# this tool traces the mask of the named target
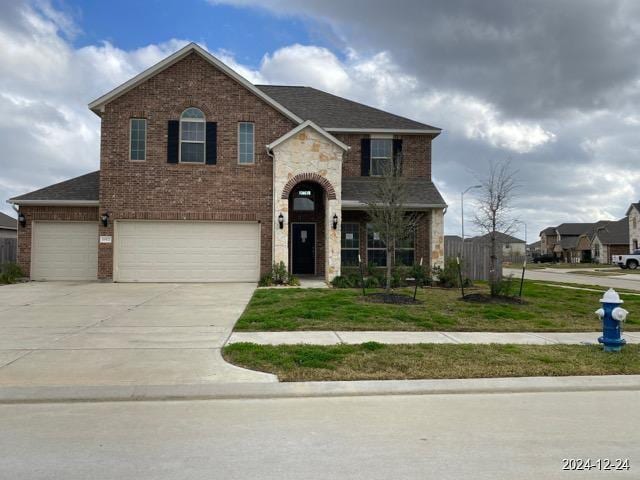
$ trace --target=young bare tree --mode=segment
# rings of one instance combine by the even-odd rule
[[[517,187],[516,174],[513,170],[509,160],[503,160],[490,163],[489,171],[486,177],[480,179],[481,187],[474,218],[474,222],[477,227],[488,235],[490,247],[490,265],[489,280],[491,295],[495,296],[499,294],[499,284],[501,276],[501,268],[498,264],[498,253],[499,243],[497,235],[500,232],[506,234],[512,233],[518,220],[512,217],[512,204]]]
[[[406,179],[401,174],[401,155],[397,155],[393,162],[385,167],[381,178],[377,179],[376,189],[373,201],[367,204],[367,212],[374,232],[379,235],[379,239],[384,243],[386,252],[386,282],[385,289],[387,295],[391,292],[392,265],[395,259],[396,246],[414,234],[418,221],[418,215],[407,211],[406,205],[407,197],[407,186]]]

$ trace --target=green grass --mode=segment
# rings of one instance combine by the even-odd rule
[[[369,380],[467,378],[541,376],[640,374],[640,345],[626,345],[620,353],[604,353],[600,346],[568,345],[446,345],[440,344],[384,345],[371,342],[366,344],[325,346],[305,345],[286,345],[272,346],[247,343],[230,344],[223,349],[223,356],[228,362],[247,368],[276,374],[283,381]]]
[[[527,281],[524,287],[524,298],[527,304],[477,304],[460,301],[460,290],[428,288],[418,292],[418,299],[424,303],[417,305],[394,305],[366,303],[358,289],[258,289],[235,327],[236,331],[348,330],[451,331],[575,331],[597,331],[602,327],[594,312],[599,307],[600,291],[594,291],[558,288]],[[631,312],[624,327],[629,330],[640,330],[640,296],[620,294],[625,301],[624,307]],[[480,286],[471,291],[487,291],[486,286]]]

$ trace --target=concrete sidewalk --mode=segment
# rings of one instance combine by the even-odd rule
[[[264,345],[297,344],[331,345],[342,344],[359,344],[367,342],[377,342],[383,344],[410,344],[429,343],[452,344],[523,344],[540,345],[563,344],[598,344],[597,338],[603,334],[599,332],[560,333],[552,332],[442,332],[360,331],[295,331],[291,332],[234,332],[226,344],[246,342]],[[628,343],[640,343],[640,331],[622,334]]]

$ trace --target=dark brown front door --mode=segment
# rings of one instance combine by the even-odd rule
[[[315,274],[315,224],[309,223],[296,223],[292,225],[292,274]]]

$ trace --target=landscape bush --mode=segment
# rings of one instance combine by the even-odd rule
[[[24,275],[20,267],[15,263],[7,263],[0,265],[0,284],[11,284],[16,283],[19,279],[23,277]]]

